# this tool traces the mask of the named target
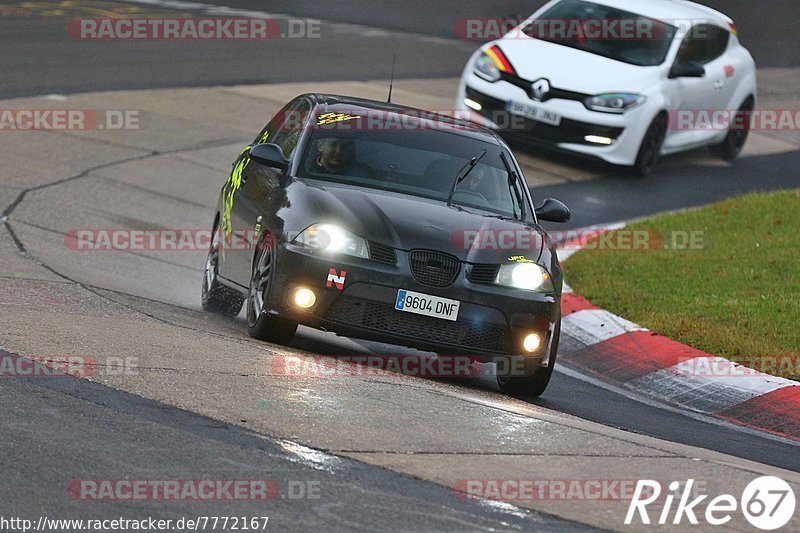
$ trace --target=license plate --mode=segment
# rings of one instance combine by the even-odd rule
[[[396,310],[406,312],[429,316],[452,321],[456,321],[458,315],[460,303],[459,301],[401,289],[398,292],[395,308]]]
[[[561,116],[558,114],[535,105],[529,103],[512,101],[508,101],[506,105],[506,110],[514,114],[536,121],[555,126],[559,126],[561,122]]]

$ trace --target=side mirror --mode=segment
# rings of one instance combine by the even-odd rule
[[[706,72],[704,66],[694,61],[677,61],[672,67],[668,75],[669,79],[682,78],[680,77],[697,78],[701,78],[705,76]]]
[[[569,221],[571,217],[571,213],[568,207],[560,201],[552,198],[547,198],[540,206],[535,209],[535,213],[538,219],[542,221],[546,221],[558,223],[563,223]]]
[[[289,165],[289,161],[284,155],[281,148],[277,144],[263,143],[252,147],[249,152],[250,159],[268,167],[277,168],[285,171]]]

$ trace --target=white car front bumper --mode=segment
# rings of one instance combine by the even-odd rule
[[[651,122],[659,111],[654,105],[647,101],[623,114],[606,113],[588,110],[581,101],[558,98],[553,98],[540,102],[531,99],[528,92],[521,87],[504,80],[489,82],[477,76],[468,68],[462,77],[456,101],[456,109],[462,112],[469,112],[470,117],[475,121],[511,137],[515,137],[598,158],[616,165],[633,165],[643,138]],[[557,126],[521,118],[506,111],[506,105],[509,101],[529,103],[561,117],[561,124]],[[481,110],[477,111],[465,104],[466,97],[481,104]]]

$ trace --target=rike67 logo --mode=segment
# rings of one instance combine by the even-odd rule
[[[703,514],[699,509],[709,495],[701,495],[691,499],[694,480],[690,479],[683,483],[676,481],[671,482],[668,487],[669,491],[664,498],[660,514],[656,511],[651,519],[647,506],[660,501],[662,494],[662,485],[656,480],[639,480],[625,518],[625,524],[630,525],[638,520],[645,525],[655,524],[664,525],[699,524],[698,515],[711,525],[720,526],[729,523],[738,509],[750,524],[759,530],[775,530],[786,525],[793,518],[796,502],[794,492],[787,482],[775,476],[764,476],[751,481],[743,491],[740,500],[730,494],[719,495],[707,502]],[[673,504],[677,501],[675,508],[673,513]]]

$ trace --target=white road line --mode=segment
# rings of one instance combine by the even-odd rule
[[[716,413],[738,404],[781,388],[797,384],[787,379],[754,372],[750,375],[746,368],[721,357],[698,357],[624,383],[625,387],[642,392],[650,393],[663,397],[669,402],[682,405],[699,412]]]
[[[769,440],[792,445],[800,448],[800,442],[778,436],[767,432],[736,424],[706,414],[680,407],[676,407],[655,399],[650,398],[620,386],[613,385],[596,378],[586,375],[562,364],[555,367],[555,371],[597,387],[620,395],[626,398],[639,403],[678,414],[697,421],[756,436]]]
[[[638,331],[648,331],[647,329],[602,309],[589,309],[576,312],[562,318],[562,327],[568,334],[587,346],[593,345],[629,332]]]

